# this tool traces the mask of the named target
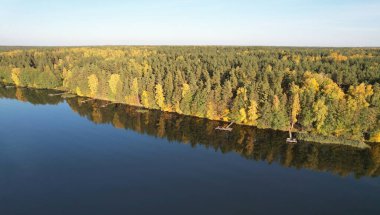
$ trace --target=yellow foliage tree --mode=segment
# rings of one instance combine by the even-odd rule
[[[138,80],[137,78],[134,78],[132,82],[131,91],[130,96],[128,96],[128,100],[130,100],[127,102],[133,105],[140,105],[139,95],[139,91]]]
[[[253,126],[257,125],[257,119],[259,118],[258,111],[257,109],[258,105],[256,101],[252,99],[250,102],[250,103],[248,111],[248,124],[251,125],[255,125]]]
[[[186,83],[184,83],[182,89],[182,98],[186,97],[186,94],[187,96],[189,92],[190,94],[190,85]]]
[[[20,68],[13,68],[11,71],[11,78],[15,85],[18,86],[21,84],[19,76],[20,76],[21,70]]]
[[[278,111],[279,109],[280,101],[277,95],[275,95],[273,99],[273,106],[274,110]]]
[[[68,70],[67,71],[64,67],[63,72],[63,85],[64,87],[68,87],[68,85],[72,77],[73,76],[72,71]]]
[[[165,103],[164,105],[165,97],[164,99],[163,89],[161,84],[156,84],[155,89],[155,99],[156,103],[162,111],[163,110],[165,109]]]
[[[248,100],[247,97],[247,90],[243,87],[241,87],[237,89],[237,95],[241,96],[242,99],[243,97],[243,101],[247,101]]]
[[[372,136],[371,135],[370,141],[375,142],[380,142],[380,131],[375,132]]]
[[[79,87],[77,85],[77,88],[75,88],[75,91],[78,96],[83,96],[83,94]]]
[[[344,61],[348,60],[348,57],[340,54],[341,53],[333,52],[330,54],[330,58],[334,59],[336,61]]]
[[[143,101],[141,101],[143,106],[147,108],[149,108],[149,105],[148,92],[144,90],[142,93],[141,100]]]
[[[349,93],[351,96],[351,103],[355,103],[354,102],[357,104],[357,108],[369,107],[369,104],[366,99],[371,96],[372,96],[374,92],[371,84],[366,86],[364,83],[361,83],[361,84],[355,87],[351,86],[349,89]],[[355,104],[351,104],[353,105]]]
[[[336,83],[332,82],[326,85],[325,85],[322,91],[328,98],[335,100],[340,100],[344,98],[345,94],[343,91]]]
[[[120,81],[120,75],[118,74],[112,74],[110,77],[109,82],[109,86],[111,90],[111,92],[115,95],[117,93],[119,81]]]
[[[76,88],[76,94],[80,96],[83,96],[83,94],[80,88],[79,87],[78,85]]]
[[[325,101],[322,99],[318,99],[316,103],[313,106],[313,110],[315,114],[314,119],[316,123],[317,131],[317,132],[321,133],[321,127],[323,126],[328,113],[328,108],[325,104]]]
[[[180,108],[180,104],[179,101],[176,101],[175,105],[174,106],[174,111],[177,113],[182,114],[182,112]]]
[[[229,121],[230,119],[229,114],[230,116],[230,110],[228,109],[224,109],[222,113],[222,116],[221,117],[223,121]]]
[[[138,82],[137,78],[134,78],[132,82],[131,91],[132,96],[133,96],[137,97],[138,95],[139,88],[138,86]]]
[[[247,121],[247,117],[246,110],[244,108],[240,108],[239,113],[239,122],[245,123]]]
[[[306,89],[310,90],[315,93],[319,91],[319,85],[316,79],[314,78],[309,78],[305,80],[305,85]]]
[[[88,84],[90,91],[92,97],[95,97],[97,93],[98,87],[99,82],[97,76],[94,74],[93,74],[88,77]]]
[[[293,84],[292,84],[291,88],[292,96],[292,102],[291,117],[290,122],[291,120],[291,129],[293,129],[295,123],[297,123],[297,117],[301,109],[299,94],[299,87],[297,85]]]
[[[216,120],[217,118],[215,112],[215,106],[212,102],[208,102],[207,106],[206,117],[207,118],[212,120]]]

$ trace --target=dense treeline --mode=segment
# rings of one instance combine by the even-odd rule
[[[113,104],[102,109],[102,105],[107,102],[95,100],[84,103],[84,98],[77,97],[65,99],[73,111],[95,123],[110,124],[116,128],[126,129],[156,137],[163,138],[176,143],[188,144],[194,147],[200,146],[224,153],[235,152],[247,159],[277,163],[286,167],[311,169],[318,171],[327,171],[344,176],[353,174],[357,177],[366,176],[376,177],[380,175],[380,145],[371,143],[371,148],[362,149],[343,145],[318,144],[314,143],[284,144],[284,139],[288,133],[278,131],[257,129],[246,126],[235,126],[233,131],[228,133],[222,132],[215,132],[214,128],[221,123],[198,118],[183,116],[177,114],[158,111],[144,111],[138,108],[120,104]],[[11,88],[7,89],[0,87],[0,97],[11,98],[36,104],[56,104],[65,100],[58,96],[48,96],[50,92],[43,90],[31,90],[24,88]]]
[[[4,82],[26,87],[62,89],[83,96],[91,97],[155,109],[217,120],[232,121],[243,124],[257,126],[261,128],[286,129],[290,127],[303,131],[354,139],[362,139],[367,136],[371,141],[380,141],[380,49],[335,49],[299,48],[231,47],[86,47],[82,48],[48,48],[7,50],[0,52],[0,79]]]

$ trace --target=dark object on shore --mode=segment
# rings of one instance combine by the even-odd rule
[[[235,122],[231,122],[228,126],[224,127],[219,126],[215,128],[216,130],[231,131],[232,131],[232,128],[230,126]]]

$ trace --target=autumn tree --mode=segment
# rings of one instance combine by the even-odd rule
[[[88,77],[88,85],[91,93],[91,97],[96,97],[99,83],[99,81],[96,75],[94,74],[93,74]]]
[[[248,101],[247,94],[247,90],[243,87],[241,87],[237,89],[237,94],[234,100],[232,105],[230,117],[231,119],[232,120],[238,123],[244,123],[247,121],[246,102]]]
[[[293,83],[291,87],[291,112],[290,110],[291,114],[290,120],[291,124],[291,131],[294,127],[295,123],[297,123],[297,117],[301,109],[300,103],[299,92],[299,87]]]
[[[144,90],[142,93],[141,100],[143,106],[147,108],[150,108],[151,107],[149,103],[149,99],[148,92]]]
[[[112,74],[110,77],[109,82],[108,82],[113,98],[115,98],[119,95],[117,93],[119,88],[120,80],[120,75],[118,74]]]
[[[13,68],[11,71],[11,76],[12,80],[16,86],[20,86],[21,84],[20,77],[21,69],[19,68]]]
[[[250,125],[256,126],[257,124],[257,119],[259,118],[258,111],[258,106],[257,102],[253,99],[252,100],[251,98],[250,103],[248,110],[248,122],[246,122]]]
[[[165,110],[165,98],[163,93],[163,89],[161,84],[156,84],[155,89],[155,97],[156,103],[161,110]]]
[[[323,99],[318,99],[316,103],[313,106],[313,110],[315,114],[314,115],[314,120],[316,124],[316,129],[318,133],[323,133],[322,127],[324,124],[326,117],[328,113],[328,108],[325,104],[325,100],[322,98]]]

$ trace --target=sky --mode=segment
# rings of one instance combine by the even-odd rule
[[[0,45],[49,46],[108,45],[237,45],[260,46],[332,46],[336,47],[349,46],[380,46],[380,0],[226,0],[102,0],[0,0]]]

